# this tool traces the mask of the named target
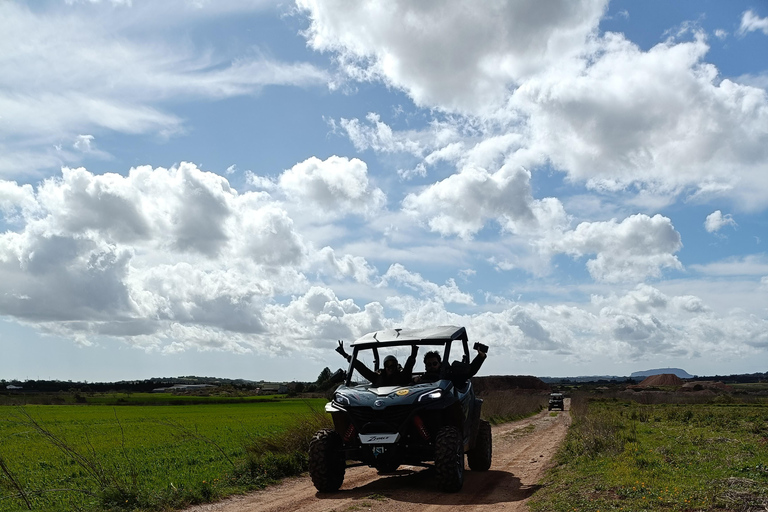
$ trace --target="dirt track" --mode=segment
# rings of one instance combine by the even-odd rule
[[[473,472],[466,469],[463,489],[459,493],[447,494],[437,490],[431,469],[403,466],[394,474],[381,476],[374,469],[365,467],[351,468],[347,470],[343,486],[338,492],[322,494],[317,493],[308,476],[286,479],[282,484],[243,496],[231,498],[214,504],[192,507],[184,512],[291,512],[296,511],[319,512],[365,510],[378,512],[437,511],[489,511],[502,510],[510,512],[527,510],[525,503],[538,487],[536,483],[543,475],[560,443],[564,438],[570,421],[569,413],[558,412],[555,417],[544,411],[534,417],[498,426],[493,428],[493,464],[488,472]]]

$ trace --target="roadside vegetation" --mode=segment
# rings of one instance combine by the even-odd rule
[[[565,512],[580,511],[729,511],[748,512],[768,510],[768,400],[765,396],[727,393],[704,396],[688,393],[659,390],[645,393],[618,393],[612,396],[575,393],[571,401],[572,426],[557,456],[557,466],[552,469],[530,503],[531,511]]]

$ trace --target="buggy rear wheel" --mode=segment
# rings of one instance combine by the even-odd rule
[[[492,460],[492,434],[490,422],[481,419],[478,428],[477,436],[474,448],[467,453],[467,461],[470,469],[474,471],[486,471],[490,468]]]

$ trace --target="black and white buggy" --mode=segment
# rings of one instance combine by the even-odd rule
[[[465,327],[443,326],[424,329],[396,329],[373,332],[361,337],[350,345],[353,351],[345,379],[324,409],[332,415],[334,428],[317,431],[310,445],[309,454],[310,476],[319,492],[335,492],[342,485],[347,467],[366,465],[377,468],[380,473],[394,472],[400,465],[433,466],[438,486],[444,491],[455,492],[462,488],[464,477],[465,453],[469,468],[474,471],[486,471],[491,467],[492,440],[490,423],[480,418],[482,400],[475,396],[469,372],[470,355]],[[354,368],[357,360],[377,372],[382,354],[396,354],[402,363],[415,345],[421,349],[417,367],[421,367],[421,358],[426,352],[436,350],[442,357],[439,379],[434,382],[417,383],[413,381],[406,385],[373,388]],[[422,374],[414,372],[414,378]]]

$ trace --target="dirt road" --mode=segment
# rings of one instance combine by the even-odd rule
[[[558,446],[564,437],[571,420],[566,403],[566,412],[549,413],[545,410],[532,418],[493,427],[493,463],[489,471],[477,473],[466,469],[464,486],[459,493],[446,494],[438,490],[431,469],[402,466],[397,472],[390,475],[378,475],[375,469],[364,467],[351,468],[347,470],[343,486],[338,492],[321,494],[317,493],[308,476],[287,479],[282,484],[243,496],[228,499],[218,503],[190,508],[186,512],[337,512],[370,510],[375,512],[484,511],[503,510],[507,512],[526,511],[525,502],[534,493]]]

